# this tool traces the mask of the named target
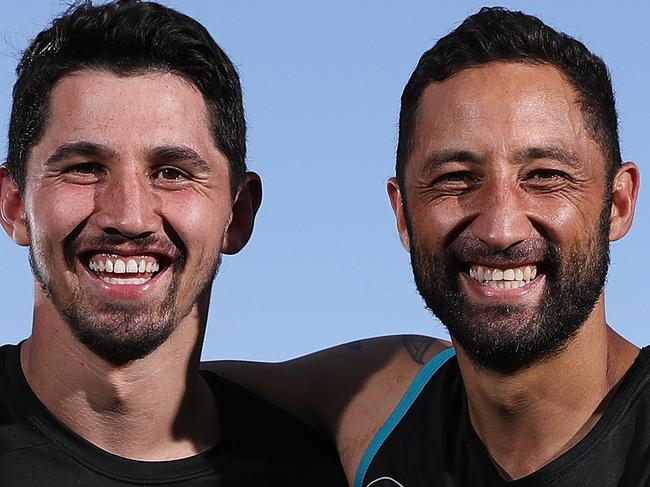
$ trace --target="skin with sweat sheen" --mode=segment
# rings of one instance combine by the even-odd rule
[[[120,361],[148,354],[168,337],[178,322],[188,314],[215,275],[225,229],[232,214],[227,161],[215,146],[208,128],[206,108],[201,94],[184,79],[167,73],[124,77],[92,71],[66,76],[52,91],[50,122],[45,133],[30,155],[24,206],[29,226],[33,268],[43,288],[37,292],[37,306],[61,308],[77,337],[108,359]],[[144,273],[127,273],[127,266],[139,265],[144,262]],[[141,279],[137,281],[120,282],[116,279]]]
[[[479,365],[496,368],[524,367],[556,352],[574,334],[587,317],[599,295],[606,275],[609,209],[605,196],[604,161],[600,147],[593,139],[584,124],[575,93],[556,68],[498,63],[463,71],[442,83],[432,84],[423,91],[414,138],[414,146],[406,167],[405,182],[401,195],[408,217],[401,230],[402,240],[411,253],[416,283],[426,302],[449,329],[451,335]],[[512,287],[516,275],[522,278]]]

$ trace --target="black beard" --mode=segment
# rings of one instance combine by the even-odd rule
[[[184,248],[176,249],[171,270],[175,277],[162,304],[153,309],[142,309],[142,305],[122,302],[88,303],[79,296],[79,289],[75,289],[74,295],[70,302],[63,302],[43,268],[44,258],[29,248],[29,259],[33,274],[43,290],[63,317],[78,340],[95,354],[114,365],[120,365],[143,358],[150,354],[166,341],[176,328],[178,324],[192,309],[179,310],[177,305],[178,277],[185,263],[185,255]],[[93,240],[93,244],[98,247],[116,245],[129,241],[131,246],[136,245],[144,249],[160,243],[152,236],[139,239],[129,239],[116,235],[108,235]],[[208,291],[218,271],[220,260],[218,255],[210,273],[199,286],[200,291],[194,303],[198,301],[200,296]],[[75,258],[79,242],[72,239],[64,248],[66,260],[71,265]]]
[[[177,326],[176,307],[177,283],[175,279],[163,304],[155,310],[155,316],[143,313],[140,305],[128,303],[104,303],[100,306],[98,315],[112,317],[109,326],[93,314],[98,311],[89,309],[82,300],[75,299],[76,303],[67,303],[67,306],[58,308],[78,340],[95,354],[115,365],[122,365],[128,362],[146,357],[166,341]]]
[[[416,285],[428,308],[441,320],[454,340],[476,366],[506,374],[510,374],[546,360],[562,351],[575,336],[592,311],[603,289],[609,265],[609,242],[610,204],[605,204],[600,216],[598,227],[585,247],[563,256],[557,245],[541,238],[500,251],[496,251],[480,241],[458,237],[441,257],[432,254],[418,245],[411,232],[411,259]],[[460,273],[469,271],[461,262],[486,260],[506,263],[530,261],[531,257],[542,262],[539,268],[544,272],[546,281],[541,303],[535,310],[523,305],[510,304],[494,305],[477,305],[469,302],[460,285]]]

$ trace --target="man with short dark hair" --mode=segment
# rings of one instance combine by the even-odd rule
[[[640,175],[634,163],[621,164],[616,113],[610,78],[604,63],[577,40],[551,29],[535,17],[498,8],[486,8],[469,18],[422,56],[402,95],[396,177],[389,180],[388,190],[402,244],[410,252],[416,285],[426,304],[448,328],[453,345],[420,337],[384,338],[323,352],[270,370],[258,388],[288,408],[318,424],[336,438],[342,461],[353,487],[498,486],[515,485],[538,486],[638,486],[650,483],[650,466],[646,453],[650,447],[650,355],[619,336],[606,322],[603,288],[609,261],[609,242],[624,237],[632,223]],[[288,378],[295,369],[291,403],[271,391],[270,377]],[[254,385],[256,377],[241,369],[224,372]],[[328,399],[309,397],[314,389],[328,391]]]
[[[262,194],[259,176],[245,170],[245,124],[238,74],[228,58],[198,21],[156,3],[120,0],[97,6],[84,2],[68,11],[34,39],[19,62],[14,90],[7,163],[0,168],[0,222],[15,243],[28,247],[36,286],[32,335],[20,345],[0,347],[0,484],[16,486],[56,485],[319,486],[346,485],[335,452],[315,431],[240,387],[209,372],[198,372],[210,290],[222,253],[235,254],[248,242]]]

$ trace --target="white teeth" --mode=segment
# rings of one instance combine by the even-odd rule
[[[126,272],[132,274],[139,272],[138,271],[138,263],[133,259],[129,259],[126,265]]]
[[[485,270],[483,269],[480,265],[475,273],[476,277],[475,277],[479,282],[483,282],[485,274]]]
[[[113,268],[113,272],[117,274],[122,274],[126,272],[126,265],[123,260],[119,259],[117,259],[114,264]]]
[[[106,282],[111,284],[126,285],[139,285],[143,284],[151,278],[115,278],[111,277],[111,278],[102,276],[101,279]]]
[[[516,268],[501,269],[497,268],[485,268],[481,266],[474,265],[470,267],[469,274],[471,278],[478,281],[484,285],[492,288],[507,289],[516,289],[526,285],[537,276],[537,270],[536,266],[527,266]]]
[[[105,254],[92,258],[88,264],[89,269],[95,272],[122,274],[136,274],[153,273],[158,272],[160,268],[159,264],[149,257],[118,258]]]

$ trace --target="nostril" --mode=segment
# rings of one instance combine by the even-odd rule
[[[159,231],[162,225],[159,214],[144,205],[116,205],[112,206],[108,205],[96,212],[94,217],[97,225],[107,234],[119,234],[130,237],[146,235]]]
[[[127,230],[122,226],[119,227],[107,227],[103,228],[104,233],[108,235],[116,235],[124,237],[130,239],[147,237],[156,233],[153,231],[131,232]]]
[[[497,250],[503,250],[520,244],[536,233],[531,222],[523,212],[517,211],[511,211],[495,210],[492,205],[491,209],[486,208],[486,210],[471,222],[470,229],[472,235],[485,244]]]

